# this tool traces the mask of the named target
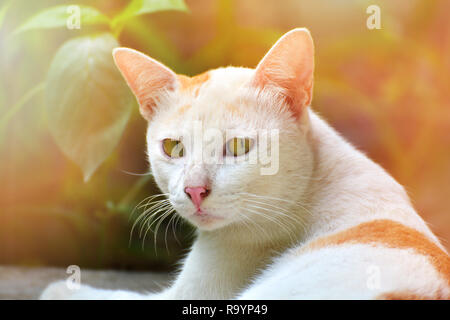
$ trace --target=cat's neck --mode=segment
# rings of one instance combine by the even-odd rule
[[[256,237],[247,230],[237,228],[233,230],[225,228],[211,232],[203,231],[199,233],[190,253],[186,259],[181,273],[173,287],[168,292],[168,296],[186,299],[228,299],[234,297],[252,281],[272,260],[278,254],[286,250],[290,244],[284,239],[265,239]]]

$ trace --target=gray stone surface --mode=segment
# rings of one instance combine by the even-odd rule
[[[6,267],[0,266],[0,299],[37,299],[44,288],[52,281],[66,279],[70,276],[65,269],[59,268],[37,268],[15,267]],[[81,269],[81,282],[98,288],[117,289],[126,289],[139,292],[148,291],[157,291],[167,286],[170,280],[169,275],[165,273],[145,272],[136,272],[103,270],[87,270]]]

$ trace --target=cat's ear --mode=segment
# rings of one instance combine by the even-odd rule
[[[314,61],[314,45],[310,34],[308,30],[304,28],[297,28],[283,35],[273,46],[260,62],[256,68],[255,74],[251,84],[262,89],[272,89],[281,94],[296,117],[300,117],[302,113],[311,102],[312,96]]]
[[[135,50],[127,48],[115,48],[113,52],[114,61],[124,77],[127,83],[138,100],[140,107],[140,112],[146,120],[151,120],[152,110],[156,104],[160,95],[166,91],[170,91],[175,89],[177,84],[177,76],[173,71],[157,61]]]

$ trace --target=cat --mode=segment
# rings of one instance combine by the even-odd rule
[[[254,69],[231,67],[214,69],[194,77],[178,75],[164,65],[141,53],[125,47],[113,50],[114,61],[139,102],[140,112],[148,122],[147,144],[149,161],[155,180],[167,199],[161,201],[198,228],[197,237],[176,279],[170,287],[159,293],[140,294],[121,290],[102,290],[83,285],[79,290],[69,290],[64,281],[51,284],[41,295],[45,299],[450,299],[450,259],[446,250],[413,208],[405,191],[392,177],[343,138],[311,109],[314,65],[314,46],[309,30],[297,28],[282,36]],[[216,159],[230,159],[235,161],[219,163],[198,161],[198,154],[185,138],[193,133],[196,123],[223,133],[232,131],[232,136],[217,148],[224,151]],[[261,171],[266,164],[250,161],[250,155],[258,151],[277,154],[278,164],[270,175]],[[278,132],[278,144],[262,144],[258,131]],[[206,146],[206,142],[200,139],[200,145]]]

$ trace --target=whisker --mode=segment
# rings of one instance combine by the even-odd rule
[[[302,203],[290,200],[284,199],[279,198],[270,196],[260,195],[255,194],[251,193],[242,192],[238,194],[240,194],[245,195],[259,199],[274,200],[285,202],[299,207],[303,209],[310,215],[312,215],[311,211],[306,208]]]
[[[257,209],[261,209],[269,212],[273,214],[288,218],[301,227],[302,227],[303,231],[306,231],[306,226],[305,221],[302,217],[297,215],[287,214],[283,212],[276,211],[271,209],[258,206],[250,204],[247,204],[247,207],[249,207]],[[260,202],[260,204],[267,205],[266,203]]]
[[[155,210],[166,204],[167,204],[168,200],[167,199],[163,201],[154,202],[151,207],[144,210],[136,220],[133,226],[134,227],[137,223],[144,224],[148,218],[148,216],[151,216]]]
[[[173,221],[175,219],[176,215],[172,215],[172,216],[169,221],[165,229],[165,244],[167,252],[169,253],[169,250],[167,242],[167,235],[168,229]]]
[[[161,209],[169,205],[170,204],[169,201],[165,201],[152,205],[150,208],[146,209],[144,213],[143,214],[144,217],[140,223],[141,226],[140,233],[141,235],[143,226],[149,222],[155,214],[156,214],[161,211],[158,209]]]
[[[146,219],[145,217],[150,214],[151,216],[151,211],[156,209],[160,205],[165,204],[165,202],[169,202],[169,200],[167,199],[152,203],[153,205],[149,208],[145,210],[138,217],[134,222],[131,229],[130,234],[129,245],[131,245],[132,236],[134,232],[135,227],[140,223],[142,224],[141,220],[142,221],[145,223]]]
[[[144,208],[152,204],[160,202],[168,200],[167,201],[170,199],[164,199],[153,201],[152,200],[156,199],[156,197],[152,199],[145,204],[144,205],[140,205],[138,209]]]
[[[161,224],[169,215],[175,211],[173,208],[172,209],[163,214],[161,218],[156,226],[154,234],[154,245],[156,251],[157,237],[157,233]]]
[[[147,197],[145,198],[136,205],[133,209],[129,217],[128,216],[128,221],[130,221],[133,216],[135,212],[138,208],[138,206],[142,204],[145,201],[150,201],[150,197]]]
[[[145,240],[148,233],[151,229],[152,225],[158,221],[166,217],[167,213],[175,209],[172,209],[168,206],[161,210],[165,210],[163,214],[160,215],[153,221],[148,225],[146,230],[144,234],[142,246],[143,251],[145,248]],[[155,235],[155,251],[157,254],[156,241],[156,234],[157,230],[154,231]]]
[[[275,209],[283,211],[284,213],[288,214],[293,213],[288,210],[288,209],[278,206],[274,205],[275,204],[268,203],[261,201],[254,200],[250,199],[245,199],[244,197],[243,201],[259,204],[266,205]]]
[[[263,228],[257,223],[248,217],[240,211],[239,210],[240,216],[240,217],[245,218],[243,219],[255,226],[258,229],[255,231],[260,232],[261,235],[265,235],[265,232]],[[247,223],[244,224],[248,227],[249,231],[253,231],[247,224]]]
[[[149,227],[150,227],[153,222],[152,221],[153,218],[160,212],[164,211],[172,206],[171,205],[170,203],[163,203],[161,204],[160,204],[156,207],[149,213],[147,218],[142,222],[140,230],[139,237],[143,236],[142,235],[143,230],[146,225]]]
[[[124,170],[121,170],[123,173],[134,176],[150,176],[148,175],[152,176],[153,175],[152,172],[142,173],[135,173]]]
[[[275,210],[259,206],[250,204],[248,204],[247,207],[249,207],[257,209],[261,209],[277,215],[279,215],[290,219],[294,222],[299,223],[297,222],[302,222],[297,218],[299,217],[289,215],[284,212],[275,211]],[[268,204],[261,203],[261,204],[268,205]]]
[[[269,216],[261,212],[255,211],[251,209],[244,207],[244,210],[247,212],[253,213],[269,220],[276,224],[286,232],[292,241],[294,241],[294,239],[292,236],[293,230],[289,230],[289,228],[285,225]]]
[[[258,195],[250,193],[244,192],[239,193],[243,195],[253,196],[253,197],[266,199],[282,201],[285,202],[297,205],[298,203],[294,201],[280,198],[269,196],[262,195]]]
[[[176,234],[177,227],[180,220],[181,220],[181,216],[176,214],[175,215],[175,221],[172,225],[172,229],[174,237],[178,245],[182,245],[181,244]]]
[[[141,201],[135,206],[130,215],[128,222],[131,219],[134,214],[134,213],[136,210],[141,208],[140,205],[145,201],[147,201],[146,205],[147,204],[151,203],[151,199],[152,200],[156,198],[161,196],[165,196],[170,195],[167,193],[162,193],[158,194],[152,195],[148,197],[147,197]]]

